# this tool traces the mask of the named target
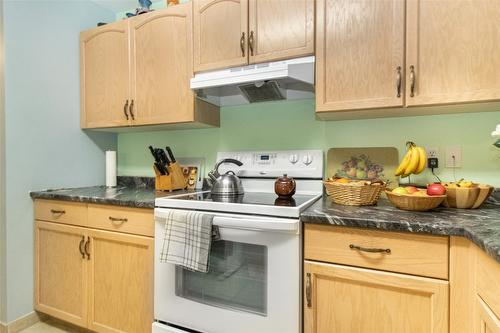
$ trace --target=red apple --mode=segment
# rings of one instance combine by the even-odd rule
[[[434,184],[429,184],[427,187],[427,194],[431,196],[435,196],[444,195],[446,192],[446,188],[440,183],[432,183]]]
[[[418,188],[417,188],[413,186],[406,186],[405,188],[409,194],[414,194],[412,193],[418,192]]]

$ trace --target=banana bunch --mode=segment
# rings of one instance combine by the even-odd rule
[[[400,176],[403,178],[407,177],[411,174],[420,174],[425,170],[426,166],[427,158],[425,149],[421,147],[416,146],[414,142],[407,142],[407,152],[397,169],[395,173],[396,176]]]

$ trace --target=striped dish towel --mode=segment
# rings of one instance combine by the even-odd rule
[[[214,216],[212,215],[194,211],[170,210],[155,219],[159,222],[165,221],[164,237],[160,258],[160,263],[169,263],[181,266],[189,270],[206,273],[209,267],[209,258],[212,240],[219,234],[217,228],[212,226]]]

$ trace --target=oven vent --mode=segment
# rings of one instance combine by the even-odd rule
[[[281,100],[285,99],[285,97],[279,86],[278,81],[266,81],[262,82],[258,82],[241,85],[238,85],[238,87],[249,103],[263,102]]]

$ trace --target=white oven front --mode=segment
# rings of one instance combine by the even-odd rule
[[[215,214],[213,224],[219,227],[221,240],[213,242],[210,258],[210,271],[206,273],[192,272],[171,264],[160,263],[158,258],[162,247],[164,224],[156,221],[155,262],[155,322],[153,326],[153,333],[177,333],[197,331],[204,333],[275,333],[279,332],[299,333],[301,325],[300,314],[301,294],[300,271],[301,250],[300,245],[300,224],[298,219],[273,218],[243,215]],[[162,215],[163,209],[157,208],[154,215]]]

